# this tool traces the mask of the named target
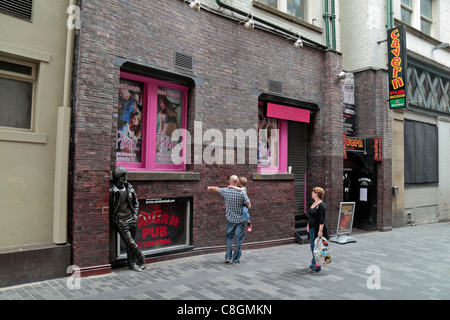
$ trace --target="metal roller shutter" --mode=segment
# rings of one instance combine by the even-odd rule
[[[295,214],[303,214],[305,211],[305,184],[306,162],[306,123],[294,122],[290,121],[288,124],[288,166],[292,166],[292,171],[295,175]]]

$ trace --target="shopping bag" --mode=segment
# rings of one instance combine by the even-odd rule
[[[331,260],[331,256],[329,250],[329,244],[326,238],[324,237],[318,237],[315,239],[313,252],[316,265],[320,266],[328,264],[332,262]]]

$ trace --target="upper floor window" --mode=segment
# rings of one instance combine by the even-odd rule
[[[267,5],[278,10],[286,13],[299,19],[306,20],[307,20],[307,0],[267,0]],[[264,4],[265,1],[260,1]]]
[[[426,34],[431,36],[432,32],[433,14],[432,15],[433,7],[433,0],[401,0],[401,20],[415,28],[420,30]]]
[[[32,129],[33,94],[33,90],[36,77],[35,74],[36,68],[34,64],[5,58],[0,58],[0,127],[5,127],[17,129]]]
[[[431,35],[432,18],[432,0],[420,0],[420,6],[421,26],[421,31],[429,35]]]
[[[412,25],[412,16],[413,8],[412,10],[413,5],[412,4],[413,0],[402,0],[401,3],[401,20],[406,23],[410,25]]]

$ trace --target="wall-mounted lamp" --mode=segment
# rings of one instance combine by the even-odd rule
[[[441,49],[449,47],[449,43],[448,42],[444,42],[432,48],[432,51]]]
[[[249,29],[253,29],[255,24],[254,20],[253,19],[253,14],[250,13],[247,17],[248,18],[250,14],[251,16],[248,20],[244,25],[245,28]]]
[[[190,5],[189,3],[190,8],[191,8],[197,11],[200,11],[201,4],[200,1],[196,0],[195,1],[191,1]]]
[[[343,71],[342,71],[337,75],[339,79],[342,79],[346,77],[347,73]]]
[[[298,33],[298,38],[294,44],[294,47],[297,48],[303,47],[303,43],[301,39],[301,35],[299,34]]]

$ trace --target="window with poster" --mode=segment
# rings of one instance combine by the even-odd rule
[[[193,197],[181,197],[177,198],[139,199],[139,215],[135,241],[142,253],[147,255],[184,250],[192,248],[192,219]],[[125,245],[117,233],[117,258],[126,258],[127,254]]]
[[[182,163],[172,160],[172,151],[181,149],[185,142],[184,135],[185,130],[177,129],[186,129],[187,107],[187,97],[188,87],[147,77],[121,72],[119,96],[118,101],[118,120],[116,147],[116,161],[118,165],[123,165],[130,170],[157,171],[185,171],[185,154],[181,153]],[[177,155],[181,154],[178,150]]]
[[[257,158],[258,172],[263,173],[268,173],[287,172],[287,121],[279,119],[267,117],[266,112],[266,107],[264,103],[260,101],[258,112],[258,154]]]

